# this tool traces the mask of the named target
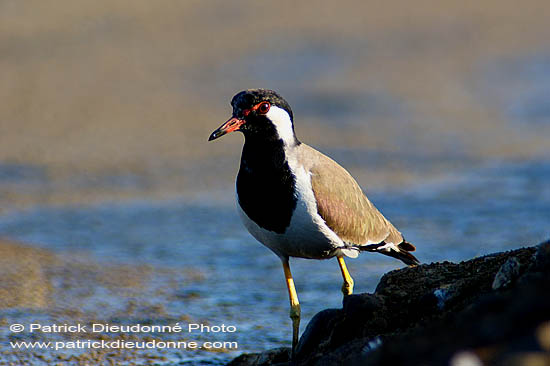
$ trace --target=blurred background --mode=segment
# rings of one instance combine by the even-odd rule
[[[289,345],[291,332],[283,276],[278,259],[250,237],[235,216],[234,185],[243,138],[237,133],[207,144],[208,135],[231,115],[230,98],[240,90],[260,87],[278,90],[293,107],[298,138],[335,158],[353,174],[374,203],[417,247],[420,261],[464,260],[479,255],[535,244],[550,237],[550,30],[548,26],[549,2],[476,1],[464,2],[420,0],[410,4],[372,1],[313,2],[209,1],[31,1],[1,0],[0,5],[0,238],[0,320],[5,324],[17,322],[86,322],[174,324],[195,321],[238,326],[237,334],[188,336],[195,339],[239,341],[239,350],[214,352],[171,350],[127,351],[109,355],[103,350],[41,351],[13,351],[7,341],[28,338],[28,333],[13,334],[1,327],[0,340],[8,362],[40,364],[44,359],[61,363],[84,359],[129,358],[130,362],[222,364],[238,353]],[[304,326],[312,315],[327,307],[339,307],[341,279],[336,263],[297,260],[292,263],[302,307]],[[372,291],[383,273],[401,265],[383,256],[365,255],[349,264],[358,291]],[[74,335],[43,335],[43,339],[71,339]],[[182,335],[156,334],[160,339],[182,339]]]

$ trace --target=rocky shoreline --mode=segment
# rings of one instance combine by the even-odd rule
[[[244,354],[229,362],[231,366],[266,365],[494,365],[550,365],[550,240],[537,246],[483,256],[459,263],[444,262],[427,264],[393,271],[384,275],[373,294],[357,294],[344,298],[342,309],[329,309],[321,311],[310,321],[299,342],[296,359],[291,363],[289,348],[280,348],[252,354]]]

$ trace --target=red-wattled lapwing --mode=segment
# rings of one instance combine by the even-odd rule
[[[209,141],[234,131],[243,132],[245,139],[236,185],[238,209],[245,226],[254,237],[278,255],[282,262],[290,300],[290,315],[293,325],[292,351],[297,347],[300,317],[300,307],[289,265],[289,257],[320,259],[337,258],[343,278],[342,292],[346,295],[353,293],[353,280],[347,270],[343,256],[354,258],[362,251],[376,252],[396,258],[411,266],[420,263],[410,252],[416,250],[413,245],[405,241],[402,235],[378,210],[368,199],[352,176],[342,167],[330,158],[298,140],[294,131],[292,110],[287,102],[274,91],[262,89],[250,89],[239,93],[232,98],[233,113],[231,118],[211,134]]]

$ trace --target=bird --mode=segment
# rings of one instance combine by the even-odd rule
[[[298,342],[301,309],[290,268],[289,258],[327,259],[336,257],[343,279],[342,292],[345,297],[353,293],[354,282],[345,264],[344,257],[356,258],[360,252],[374,252],[393,257],[410,266],[419,264],[418,259],[410,253],[416,250],[370,201],[350,173],[329,157],[300,141],[295,134],[293,112],[288,102],[275,91],[267,89],[247,89],[236,94],[231,100],[232,116],[209,136],[209,142],[237,130],[244,134],[244,142],[236,184],[237,209],[244,225],[253,237],[276,254],[281,260],[290,302],[290,316],[292,323],[292,343],[291,354],[293,358]]]

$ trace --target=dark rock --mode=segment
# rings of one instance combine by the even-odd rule
[[[330,341],[332,330],[337,326],[335,325],[343,320],[343,312],[339,309],[326,309],[316,314],[310,321],[301,337],[296,349],[296,358],[299,360],[304,358],[314,352],[316,348]]]
[[[365,293],[364,294],[360,294],[345,296],[343,300],[343,309],[346,314],[358,316],[366,318],[370,318],[374,312],[381,309],[383,305],[382,303],[382,299],[376,295]]]
[[[453,365],[468,361],[480,364],[521,364],[524,355],[550,358],[546,338],[539,335],[541,329],[550,329],[550,322],[550,241],[538,246],[485,256],[456,264],[448,262],[428,264],[389,272],[383,276],[373,294],[358,294],[345,297],[342,309],[331,309],[320,312],[310,322],[300,340],[294,365]],[[243,355],[233,361],[230,365],[273,365],[278,363],[290,365],[288,348],[285,353],[279,349],[253,355]]]
[[[246,365],[265,366],[272,365],[274,366],[279,365],[283,365],[287,364],[290,359],[290,348],[286,347],[281,347],[283,348],[278,348],[269,350],[261,353],[247,354],[243,354],[237,357],[230,362],[227,366],[248,366]]]
[[[550,240],[537,246],[535,257],[534,270],[537,271],[546,271],[550,270]]]
[[[511,257],[500,267],[495,277],[492,285],[492,289],[494,290],[502,288],[508,286],[519,277],[521,266],[519,262],[515,257]]]

